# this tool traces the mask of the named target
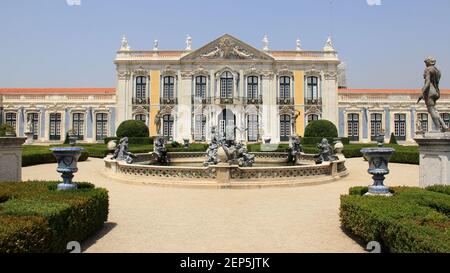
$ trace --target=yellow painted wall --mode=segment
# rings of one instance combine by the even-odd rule
[[[149,122],[150,126],[150,134],[151,136],[155,136],[157,135],[156,128],[154,122],[155,117],[158,111],[159,111],[160,101],[160,71],[158,70],[152,70],[150,73],[150,81],[151,85],[150,90],[151,94],[150,95],[150,101],[151,105],[150,114],[150,118]]]
[[[304,71],[294,71],[294,85],[295,83],[294,90],[295,90],[294,97],[294,102],[296,106],[295,109],[301,111],[299,116],[296,122],[296,127],[297,133],[299,136],[303,136],[304,134],[305,115],[304,111],[304,107],[298,105],[304,105]]]

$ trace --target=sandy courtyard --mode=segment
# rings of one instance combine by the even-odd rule
[[[93,158],[79,164],[79,171],[75,176],[75,181],[87,181],[108,189],[110,198],[110,209],[109,220],[104,229],[82,245],[86,252],[296,252],[364,252],[364,248],[343,232],[340,227],[339,218],[339,196],[348,192],[349,187],[359,185],[370,185],[371,179],[367,172],[368,164],[360,158],[348,160],[347,165],[351,175],[339,181],[328,184],[309,186],[254,189],[208,189],[149,186],[128,184],[106,178],[101,173],[103,166],[103,160]],[[417,186],[419,178],[419,166],[396,164],[390,164],[391,173],[386,180],[387,185],[400,185]],[[23,168],[23,180],[35,179],[60,180],[55,164],[49,164]]]

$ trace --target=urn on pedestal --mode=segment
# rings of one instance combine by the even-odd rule
[[[51,148],[50,150],[56,158],[58,166],[57,167],[57,172],[62,173],[61,177],[63,178],[63,183],[58,184],[57,189],[60,190],[70,190],[77,189],[77,185],[72,183],[74,175],[72,174],[78,171],[77,164],[82,151],[85,149],[77,147],[57,147],[55,148]]]

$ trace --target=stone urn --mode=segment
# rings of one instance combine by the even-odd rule
[[[49,149],[52,151],[57,161],[58,166],[57,167],[57,172],[62,173],[61,177],[63,178],[63,183],[58,184],[57,189],[60,190],[70,190],[77,189],[77,185],[72,183],[72,180],[74,176],[73,173],[78,172],[77,163],[82,151],[85,149],[76,147],[57,147]]]
[[[335,138],[334,141],[334,147],[335,153],[340,154],[342,154],[342,152],[344,148],[344,146],[342,142],[341,138]]]
[[[395,152],[395,149],[391,148],[379,147],[374,148],[365,148],[361,150],[361,152],[366,160],[369,162],[369,166],[368,173],[373,175],[373,185],[369,186],[369,192],[365,195],[378,195],[391,196],[389,188],[384,185],[385,175],[389,174],[388,164],[391,157]]]

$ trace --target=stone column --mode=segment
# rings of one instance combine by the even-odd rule
[[[26,138],[20,137],[0,137],[0,182],[10,181],[13,182],[22,180],[22,145],[25,141]]]
[[[415,138],[415,141],[419,144],[420,148],[420,186],[424,187],[432,185],[441,184],[450,185],[450,132],[442,133],[424,133],[424,136]]]

